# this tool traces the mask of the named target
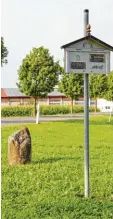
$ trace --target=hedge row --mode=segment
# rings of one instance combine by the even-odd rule
[[[2,107],[1,112],[1,116],[3,117],[7,117],[16,116],[14,117],[19,116],[33,116],[33,107],[18,106],[12,106],[8,107]]]
[[[50,105],[48,106],[41,106],[40,109],[40,114],[43,115],[50,115],[65,114],[70,114],[71,112],[71,107],[69,106],[64,105],[64,106],[59,105],[55,106],[57,105],[50,106]],[[82,106],[73,106],[73,113],[83,113],[84,111],[84,107]],[[89,110],[89,112],[94,112],[95,110],[95,108],[94,107],[90,107]]]
[[[33,116],[34,114],[34,108],[30,106],[12,106],[8,107],[2,107],[1,112],[1,116],[3,117],[20,116]],[[50,105],[48,106],[42,105],[40,108],[40,114],[43,115],[49,115],[66,114],[70,114],[71,112],[71,107],[69,106],[61,106],[57,105],[51,106]],[[73,113],[83,113],[84,111],[84,107],[82,106],[74,106],[73,109]],[[94,107],[90,107],[89,110],[90,112],[94,112]]]

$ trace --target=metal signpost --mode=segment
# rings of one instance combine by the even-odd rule
[[[88,85],[88,81],[89,73],[100,74],[105,74],[110,72],[110,51],[113,51],[113,47],[104,42],[97,38],[91,35],[90,32],[91,25],[89,23],[89,10],[85,8],[84,13],[84,37],[70,43],[66,44],[60,47],[64,49],[64,56],[65,72],[69,74],[70,72],[74,72],[80,74],[84,73],[84,173],[85,193],[85,197],[89,197],[90,193],[90,189],[89,168],[89,104]]]
[[[90,193],[90,189],[89,172],[89,103],[88,86],[89,76],[87,72],[85,75],[84,73],[84,169],[85,185],[85,197],[88,197]],[[87,34],[87,30],[86,28],[89,23],[89,12],[86,8],[86,10],[84,10],[84,36],[87,36],[88,32]]]

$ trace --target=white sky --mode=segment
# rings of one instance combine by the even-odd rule
[[[1,35],[4,37],[5,43],[9,51],[8,60],[8,64],[2,67],[1,74],[1,87],[8,88],[12,87],[16,87],[17,77],[17,71],[23,59],[32,49],[32,47],[36,47],[43,46],[49,49],[51,54],[55,57],[55,60],[60,60],[61,65],[63,65],[63,51],[60,47],[67,43],[83,37],[83,9],[89,9],[89,17],[90,23],[92,27],[92,35],[113,46],[113,0],[48,0],[2,0],[1,7],[2,14],[1,19]],[[111,71],[113,68],[113,53],[111,56]]]

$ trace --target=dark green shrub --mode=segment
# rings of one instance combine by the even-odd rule
[[[6,117],[17,116],[32,116],[33,114],[33,107],[21,106],[12,106],[8,107],[2,107],[1,114],[2,117]]]
[[[84,111],[84,106],[80,106],[76,105],[78,106],[73,106],[73,113],[83,113]]]
[[[95,107],[91,106],[89,108],[89,112],[95,112]],[[97,108],[96,112],[100,112],[101,111]]]
[[[25,116],[33,116],[34,114],[34,108],[30,106],[12,106],[8,107],[2,107],[1,114],[2,117],[11,117],[22,116],[20,117]],[[53,115],[66,114],[70,114],[71,112],[71,106],[69,105],[41,105],[40,110],[40,115]],[[84,113],[84,106],[73,106],[73,114],[78,113]],[[95,108],[91,106],[89,109],[90,112],[94,112],[95,110]]]
[[[43,115],[50,115],[65,114],[69,114],[70,112],[70,107],[69,106],[55,105],[50,106],[52,105],[44,106],[43,104],[40,108],[40,114]]]

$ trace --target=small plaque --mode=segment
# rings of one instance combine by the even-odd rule
[[[104,63],[105,61],[105,55],[103,54],[90,54],[90,62],[99,62]]]
[[[70,66],[72,70],[73,69],[86,69],[86,62],[71,62],[70,64],[72,65]]]

